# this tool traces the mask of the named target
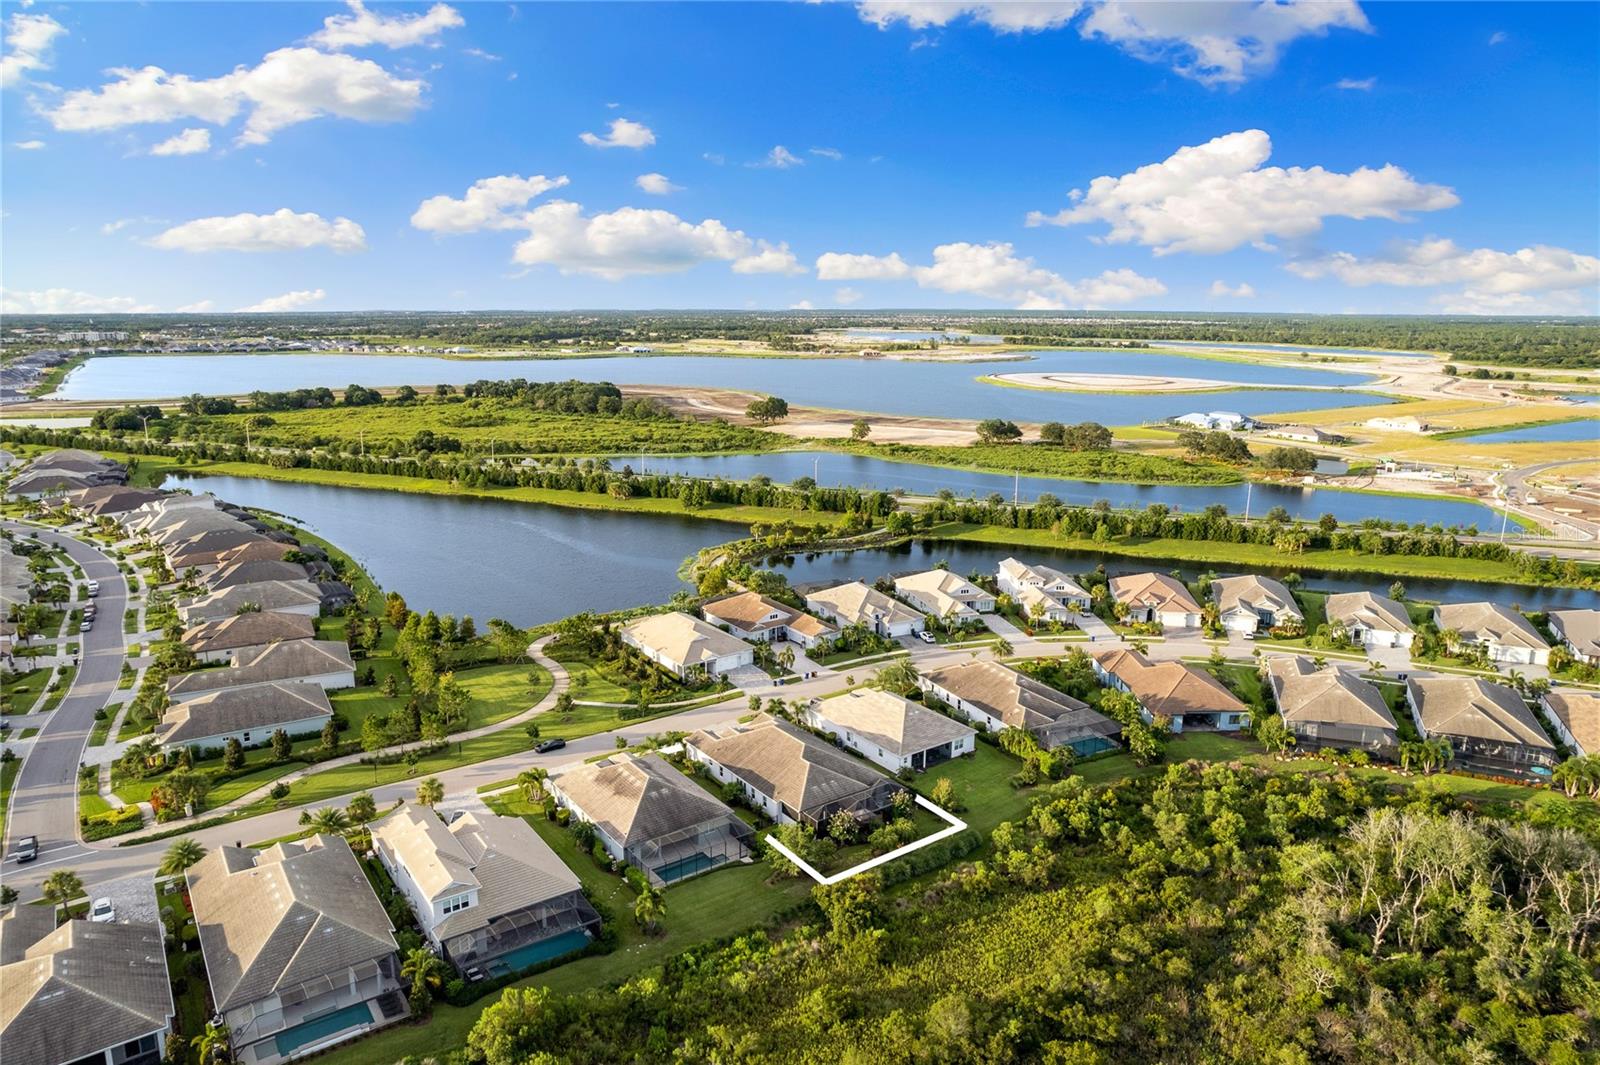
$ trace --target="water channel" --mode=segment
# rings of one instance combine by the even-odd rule
[[[232,503],[278,512],[350,553],[387,590],[399,591],[413,607],[473,617],[481,623],[495,616],[526,626],[550,621],[584,610],[606,611],[665,600],[684,587],[676,573],[683,560],[701,548],[742,536],[739,525],[685,518],[552,507],[508,501],[440,496],[230,477],[203,477],[186,480],[187,487],[211,492]],[[1178,569],[1192,575],[1205,567],[1158,560],[1131,560],[1088,553],[999,547],[949,542],[843,554],[801,555],[775,562],[795,582],[834,581],[923,568],[943,559],[956,571],[990,570],[1009,553],[1080,573],[1103,563],[1111,573]],[[1592,591],[1462,582],[1407,580],[1412,598],[1485,599],[1532,608],[1592,605]],[[1333,590],[1388,589],[1387,577],[1307,576],[1308,586]]]

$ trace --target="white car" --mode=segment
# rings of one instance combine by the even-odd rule
[[[918,638],[923,642],[927,644],[936,644],[937,640],[933,633],[924,630],[918,633]]]
[[[115,919],[115,911],[111,899],[107,897],[101,897],[93,901],[87,918],[93,923],[112,923]]]
[[[100,589],[97,581],[90,580],[85,584],[85,589],[88,595],[92,597],[97,595]]]

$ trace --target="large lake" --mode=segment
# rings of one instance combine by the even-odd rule
[[[1485,433],[1477,433],[1457,438],[1463,443],[1566,442],[1590,441],[1596,445],[1596,455],[1600,457],[1600,419],[1593,418],[1580,419]]]
[[[1250,514],[1260,516],[1280,505],[1294,517],[1313,520],[1328,512],[1350,524],[1371,516],[1403,522],[1499,528],[1500,517],[1492,508],[1472,502],[1435,498],[1425,499],[1337,490],[1269,485],[1192,486],[1170,485],[1148,486],[1031,476],[1020,477],[965,469],[940,467],[829,452],[797,451],[696,457],[662,456],[612,456],[613,469],[628,465],[638,472],[652,472],[745,480],[760,474],[784,484],[806,475],[825,485],[843,485],[891,491],[900,488],[913,495],[933,495],[945,487],[959,495],[983,497],[995,492],[1029,502],[1047,491],[1069,504],[1086,505],[1103,499],[1120,508],[1162,503],[1186,513],[1221,503],[1232,513],[1244,515],[1248,498]]]
[[[190,478],[188,485],[239,505],[263,508],[285,515],[354,556],[385,590],[399,591],[414,608],[474,617],[480,624],[495,616],[526,626],[550,621],[584,610],[605,611],[663,601],[684,587],[676,575],[681,562],[699,549],[741,536],[738,525],[683,518],[562,508],[508,501],[436,496],[233,477]],[[843,580],[921,568],[943,559],[959,572],[991,569],[1010,552],[1076,572],[1092,569],[1103,560],[1091,553],[944,543],[889,550],[793,557],[776,563],[795,582]],[[1590,604],[1592,592],[1472,583],[1408,581],[1413,597],[1489,600],[1541,608]],[[1387,589],[1387,578],[1307,577],[1313,587],[1335,590]],[[1146,569],[1198,571],[1191,565],[1107,557],[1103,561],[1112,573]]]
[[[1231,410],[1251,414],[1345,406],[1357,401],[1347,391],[1372,380],[1366,375],[1196,359],[1183,356],[1100,351],[1049,352],[1025,363],[671,356],[629,356],[559,359],[446,359],[424,356],[275,354],[267,355],[110,356],[92,358],[70,374],[55,396],[76,400],[123,400],[165,398],[195,393],[228,394],[321,387],[463,384],[480,379],[583,380],[619,383],[730,388],[779,395],[794,404],[905,415],[968,419],[997,417],[1020,421],[1096,421],[1106,424],[1135,424],[1161,420],[1197,410]],[[1008,388],[978,382],[978,376],[1026,367],[1029,372],[1116,373],[1226,380],[1250,389],[1200,394],[1095,395]],[[1299,391],[1281,386],[1331,389],[1327,391]]]

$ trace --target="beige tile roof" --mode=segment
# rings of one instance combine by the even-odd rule
[[[261,729],[316,718],[332,718],[332,708],[324,689],[314,682],[287,682],[214,690],[169,707],[154,732],[155,740],[164,745],[187,744],[239,731]]]
[[[1408,688],[1424,728],[1429,735],[1455,736],[1501,743],[1514,743],[1544,749],[1553,749],[1553,745],[1533,714],[1518,694],[1508,687],[1476,678],[1432,676],[1407,680]]]
[[[1572,644],[1581,653],[1592,656],[1600,654],[1600,609],[1568,609],[1549,612],[1549,623],[1556,634]]]
[[[889,625],[922,620],[922,614],[861,582],[857,581],[807,594],[807,601],[819,603],[845,624],[870,623],[877,618]]]
[[[1094,656],[1102,668],[1122,681],[1150,714],[1175,718],[1187,713],[1229,712],[1246,714],[1249,709],[1219,681],[1207,673],[1184,663],[1173,661],[1152,662],[1137,651],[1125,649],[1105,652]]]
[[[1394,730],[1397,726],[1377,687],[1348,671],[1333,665],[1317,671],[1307,658],[1293,657],[1273,657],[1268,663],[1270,681],[1278,711],[1286,722],[1313,722]]]
[[[1461,604],[1441,604],[1435,608],[1435,620],[1440,630],[1454,630],[1471,642],[1490,642],[1504,646],[1534,649],[1547,649],[1548,645],[1533,625],[1519,613],[1494,603],[1477,602]]]
[[[748,724],[718,732],[702,731],[692,734],[686,741],[753,787],[795,811],[805,812],[835,801],[847,800],[867,790],[886,784],[887,778],[861,761],[843,753],[803,729],[763,714]]]
[[[1331,594],[1325,602],[1325,613],[1330,623],[1379,631],[1406,633],[1413,631],[1409,614],[1404,606],[1392,599],[1366,591]]]
[[[750,591],[746,591],[705,604],[701,609],[707,620],[715,624],[727,624],[742,631],[755,632],[782,627],[813,637],[831,634],[834,630],[823,622],[772,598]]]
[[[1199,613],[1201,608],[1182,583],[1164,574],[1149,572],[1138,574],[1112,577],[1108,583],[1111,596],[1117,602],[1139,607],[1149,607],[1161,612]]]
[[[685,666],[699,665],[751,651],[750,645],[704,621],[681,612],[671,612],[637,619],[623,627],[623,633],[630,636],[641,645],[653,649],[670,660]]]
[[[263,611],[284,609],[311,604],[321,605],[321,593],[317,586],[308,580],[273,581],[244,585],[238,585],[212,592],[181,606],[206,616],[224,615],[229,617],[246,605],[256,605]]]
[[[253,611],[201,624],[186,631],[182,639],[183,644],[198,653],[204,653],[258,645],[284,640],[313,638],[315,634],[315,621],[309,616],[278,611]]]
[[[161,928],[150,924],[99,924],[75,919],[50,932],[36,920],[6,917],[0,940],[21,939],[40,933],[11,961],[12,944],[6,943],[7,962],[0,968],[0,1050],[7,1063],[49,1065],[70,1062],[166,1028],[174,1012]],[[53,910],[43,910],[53,926]]]
[[[909,755],[974,735],[974,730],[942,714],[890,692],[867,688],[859,688],[820,702],[813,712],[825,722],[849,731],[897,756]]]
[[[1009,727],[1025,729],[1038,735],[1068,724],[1088,734],[1112,737],[1120,734],[1121,726],[1093,709],[1085,703],[1004,665],[988,661],[973,661],[926,672],[923,679],[980,708]]]
[[[972,609],[975,602],[992,598],[989,593],[959,575],[947,570],[934,569],[894,579],[896,594],[906,597],[915,596],[935,604],[937,609],[932,611],[942,617],[964,608]]]
[[[407,805],[372,825],[373,841],[403,864],[420,890],[430,900],[481,886],[472,869],[472,859],[437,813],[425,806]]]
[[[1212,584],[1212,592],[1222,615],[1241,608],[1253,612],[1268,611],[1279,617],[1287,615],[1303,619],[1303,615],[1288,588],[1277,580],[1252,574],[1219,579]]]
[[[167,685],[169,697],[191,696],[214,690],[275,682],[283,682],[354,670],[354,665],[347,646],[341,641],[300,639],[270,644],[246,660],[231,666],[179,674],[169,679]]]
[[[359,962],[382,958],[397,950],[390,921],[344,839],[319,833],[302,842],[278,844],[261,851],[225,846],[217,848],[189,871],[188,882],[213,996],[219,1011],[225,1011],[317,977],[337,973]]]
[[[711,821],[716,821],[736,816],[725,805],[657,755],[619,755],[569,770],[557,776],[553,784],[585,813],[607,836],[627,847]]]
[[[1581,748],[1588,754],[1600,753],[1600,693],[1562,690],[1550,692],[1543,697],[1543,701]]]

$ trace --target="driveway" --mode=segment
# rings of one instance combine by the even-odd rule
[[[1102,619],[1092,614],[1080,614],[1075,618],[1075,622],[1079,629],[1085,633],[1090,643],[1115,641],[1118,637],[1114,629]]]
[[[39,861],[85,849],[78,843],[76,772],[97,711],[103,708],[116,689],[124,656],[123,617],[129,591],[117,564],[98,550],[71,537],[51,531],[38,530],[41,541],[61,548],[83,568],[86,578],[99,581],[98,624],[80,638],[82,653],[79,667],[66,696],[53,712],[39,716],[43,723],[14,786],[6,826],[5,854],[9,857],[15,840],[31,835],[39,837]],[[36,530],[7,523],[7,527],[26,537]]]

